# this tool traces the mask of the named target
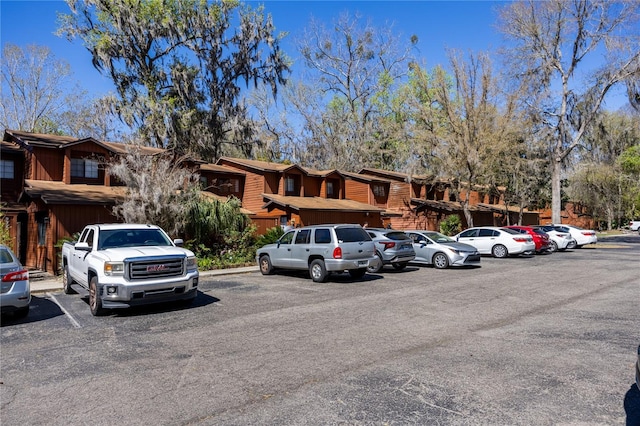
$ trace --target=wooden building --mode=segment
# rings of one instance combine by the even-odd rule
[[[247,214],[256,225],[259,234],[274,226],[332,223],[356,223],[373,227],[390,226],[397,229],[439,229],[440,222],[450,215],[457,214],[464,221],[461,204],[451,192],[449,183],[430,176],[411,176],[403,173],[367,168],[355,173],[337,170],[315,170],[295,165],[226,157],[222,157],[214,165],[195,159],[179,159],[180,163],[199,174],[201,188],[213,198],[225,200],[232,195],[241,201],[243,213]],[[58,273],[58,264],[56,243],[82,229],[86,224],[113,222],[117,220],[112,213],[114,205],[125,196],[126,188],[107,172],[107,165],[113,158],[128,153],[128,147],[123,144],[99,141],[92,138],[79,139],[71,137],[6,130],[2,141],[0,162],[2,211],[10,230],[12,247],[26,266]],[[500,196],[478,187],[471,191],[470,208],[475,225],[500,225],[516,222],[520,212],[512,207],[506,208]],[[156,148],[140,147],[144,155],[171,155],[168,151]],[[523,224],[537,224],[537,212],[524,212]]]

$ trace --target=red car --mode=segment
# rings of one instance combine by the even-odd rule
[[[542,252],[550,251],[551,245],[548,234],[543,231],[539,229],[534,228],[530,226],[522,226],[514,225],[512,226],[505,226],[505,228],[512,229],[521,233],[531,235],[535,244],[535,250],[537,254],[544,253]]]

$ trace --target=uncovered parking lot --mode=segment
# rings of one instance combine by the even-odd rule
[[[638,422],[640,393],[633,382],[635,351],[640,340],[637,311],[640,292],[637,271],[640,241],[613,241],[598,247],[548,255],[505,259],[482,258],[481,268],[440,270],[429,267],[409,267],[404,271],[389,269],[359,281],[345,275],[333,277],[325,284],[312,283],[303,273],[286,273],[270,276],[253,273],[204,279],[196,303],[189,307],[169,305],[142,308],[97,318],[91,316],[83,297],[58,293],[36,296],[27,321],[4,321],[1,330],[1,417],[4,424],[114,424],[438,424],[617,424]]]

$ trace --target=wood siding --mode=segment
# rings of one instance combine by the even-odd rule
[[[303,180],[304,196],[307,197],[327,197],[321,193],[321,187],[324,187],[324,182],[322,178],[311,176],[303,176]]]
[[[351,200],[369,204],[373,203],[372,202],[372,196],[369,184],[349,179],[348,178],[345,182],[345,198]]]
[[[63,181],[63,173],[64,153],[62,150],[34,147],[30,160],[31,165],[29,179],[51,181]]]
[[[388,198],[387,203],[387,208],[391,210],[398,210],[402,208],[407,206],[410,202],[411,196],[411,187],[409,183],[403,182],[392,182],[390,185]]]

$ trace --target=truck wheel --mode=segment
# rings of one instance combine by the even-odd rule
[[[259,259],[259,264],[260,270],[263,275],[270,275],[273,273],[274,269],[270,261],[270,259],[268,255],[261,255]]]
[[[316,259],[311,262],[309,269],[309,273],[311,277],[314,282],[324,282],[328,276],[324,262],[320,259]]]
[[[66,265],[65,263],[63,270],[62,282],[63,284],[63,290],[65,294],[70,294],[74,293],[73,289],[72,289],[71,285],[73,282],[69,274],[68,267],[67,263]]]
[[[102,307],[102,303],[99,292],[98,281],[97,277],[93,276],[91,279],[89,287],[89,305],[92,316],[99,316],[103,314],[104,310]]]

